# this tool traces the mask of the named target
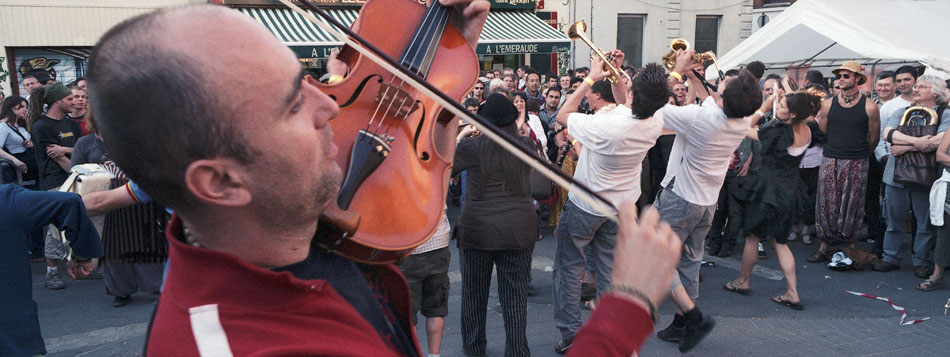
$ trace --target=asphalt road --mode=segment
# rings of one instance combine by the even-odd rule
[[[837,272],[818,264],[810,264],[804,261],[818,247],[792,242],[804,311],[795,311],[770,301],[770,296],[782,294],[785,284],[770,246],[769,257],[760,261],[752,279],[752,295],[744,296],[725,291],[720,287],[737,275],[739,257],[711,258],[718,266],[702,268],[703,279],[698,306],[717,320],[717,328],[690,354],[715,356],[756,355],[828,356],[902,355],[946,356],[950,350],[950,316],[944,316],[944,306],[950,298],[950,289],[924,293],[913,288],[920,280],[913,276],[908,252],[900,270],[886,273],[867,271]],[[44,265],[36,262],[33,266],[33,296],[38,304],[42,330],[50,356],[131,356],[141,354],[149,319],[158,296],[149,294],[135,294],[130,305],[114,309],[101,280],[66,280],[67,290],[51,291],[42,286]],[[552,320],[551,281],[555,243],[550,228],[545,228],[544,239],[537,242],[532,263],[534,283],[540,295],[528,298],[528,340],[534,355],[553,356],[559,333]],[[457,252],[454,247],[450,275],[452,284],[442,350],[444,356],[462,356],[459,315],[461,287]],[[493,285],[488,318],[488,351],[490,356],[502,356],[504,352],[504,335],[502,317]],[[908,320],[930,317],[928,321],[908,326],[899,326],[900,315],[886,302],[846,294],[845,289],[889,298],[907,310]],[[679,354],[675,345],[651,338],[640,353],[645,356]],[[669,301],[660,306],[660,329],[668,325],[675,308]],[[422,346],[426,348],[424,327],[420,324],[418,330]],[[450,205],[450,218],[458,215],[458,209]]]

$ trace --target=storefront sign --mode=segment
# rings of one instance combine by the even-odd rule
[[[511,44],[478,44],[476,48],[476,53],[483,55],[525,54],[542,53],[556,53],[569,51],[569,44],[561,43],[513,43]]]
[[[276,0],[212,0],[212,3],[234,6],[284,6],[280,1]],[[366,3],[369,0],[307,0],[311,3],[318,6],[348,6],[359,7]],[[424,0],[413,0],[423,4],[427,2]],[[292,0],[293,3],[299,4],[302,2],[298,0]],[[526,1],[524,0],[501,0],[504,1]]]
[[[498,9],[521,9],[534,10],[536,7],[536,0],[488,0],[491,4],[491,9],[495,10]]]
[[[324,59],[328,58],[331,52],[335,48],[339,48],[342,46],[289,46],[298,58],[313,58]]]

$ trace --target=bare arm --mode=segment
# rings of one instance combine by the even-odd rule
[[[15,166],[23,173],[27,172],[27,168],[26,164],[19,160],[15,157],[10,154],[9,154],[4,150],[0,150],[0,158],[6,159],[12,161]]]
[[[868,140],[869,148],[875,148],[879,140],[880,130],[880,114],[878,106],[872,101],[868,99],[866,106],[867,112],[869,119],[868,127],[869,133]]]
[[[136,204],[135,200],[129,193],[125,185],[114,189],[103,191],[88,193],[81,196],[89,216],[97,216],[102,215],[114,210]]]
[[[563,126],[567,127],[568,125],[567,121],[570,114],[575,113],[582,100],[591,90],[591,86],[586,79],[580,85],[565,101],[560,110],[556,118],[556,121]],[[606,74],[603,70],[604,64],[603,60],[596,56],[592,59],[591,66],[591,71],[588,76],[592,81],[596,82],[605,78]]]
[[[626,79],[620,74],[618,74],[619,77],[617,83],[612,83],[611,90],[617,105],[625,105],[630,106],[626,101],[626,95],[627,85],[632,86],[632,83],[626,83]],[[612,63],[615,68],[621,68],[625,56],[621,50],[614,50],[607,53],[607,55],[611,56],[613,59]]]
[[[827,134],[828,124],[828,114],[830,110],[831,104],[834,97],[830,97],[823,102],[822,101],[822,106],[819,115],[818,123],[819,125],[819,129],[823,132]]]
[[[947,152],[948,147],[950,147],[950,136],[946,135],[942,135],[946,132],[941,132],[942,137],[936,152],[936,158],[938,162],[946,166],[950,166],[950,156]]]

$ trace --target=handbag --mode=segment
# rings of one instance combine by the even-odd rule
[[[930,187],[937,178],[939,170],[935,152],[925,152],[913,151],[895,157],[894,182],[907,185]],[[937,116],[931,110],[929,115],[913,115],[914,111],[926,112],[925,108],[919,107],[911,107],[906,110],[898,127],[898,131],[906,135],[915,137],[932,136],[938,134],[938,128],[944,107],[940,105]]]
[[[530,173],[530,192],[532,197],[536,200],[541,200],[550,197],[553,191],[553,181],[532,167]],[[540,141],[535,138],[535,150],[539,157],[544,158],[543,152],[540,147]]]

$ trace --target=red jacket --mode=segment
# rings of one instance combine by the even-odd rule
[[[235,256],[221,252],[193,247],[181,242],[178,237],[181,222],[175,215],[169,224],[166,235],[170,244],[169,271],[148,336],[147,349],[148,355],[225,355],[227,351],[234,355],[335,355],[386,356],[399,354],[390,349],[372,326],[324,280],[301,280],[286,272],[278,273],[249,264]],[[409,322],[410,301],[407,283],[395,265],[385,265],[378,268],[386,283],[385,290],[416,350],[420,351],[414,329]]]
[[[278,273],[248,264],[235,256],[217,251],[193,247],[181,242],[177,235],[181,230],[181,221],[174,215],[166,230],[170,245],[169,268],[162,294],[148,334],[147,354],[153,356],[176,355],[274,355],[391,356],[399,353],[390,349],[372,326],[324,280],[301,280],[286,272]],[[629,356],[640,348],[653,328],[647,310],[623,298],[607,295],[601,299],[589,320],[578,333],[569,354],[579,356]],[[409,323],[410,304],[408,286],[400,271],[393,264],[377,268],[386,283],[385,290],[417,352],[421,355],[415,330]]]

